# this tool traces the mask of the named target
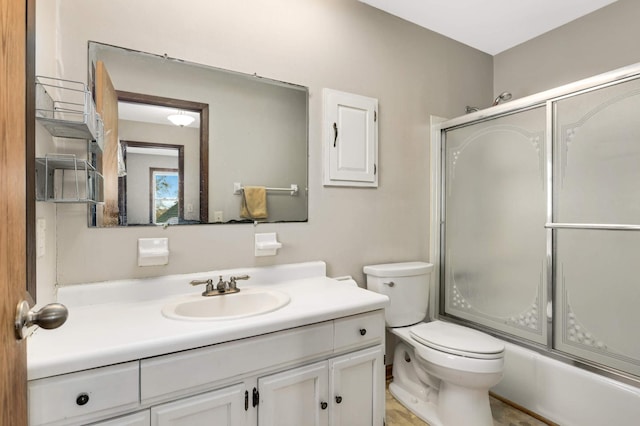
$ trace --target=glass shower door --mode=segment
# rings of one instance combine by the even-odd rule
[[[445,314],[468,320],[542,344],[547,344],[546,304],[547,300],[546,211],[546,160],[545,133],[546,115],[544,106],[462,127],[446,130],[443,148],[444,187],[442,240],[444,292],[441,306]]]
[[[555,258],[555,290],[554,347],[564,352],[640,376],[640,341],[637,336],[637,328],[640,323],[640,275],[637,270],[640,259],[640,145],[640,80],[633,80],[572,96],[554,102],[554,216]]]

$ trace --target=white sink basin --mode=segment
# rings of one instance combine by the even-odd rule
[[[289,303],[290,297],[285,293],[279,291],[255,289],[242,289],[240,292],[206,297],[199,294],[187,296],[166,304],[162,309],[162,314],[166,317],[174,319],[198,321],[207,320],[231,320],[263,314],[274,311],[283,307]]]

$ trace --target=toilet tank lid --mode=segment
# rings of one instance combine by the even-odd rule
[[[371,275],[377,277],[397,277],[421,275],[428,273],[433,269],[433,265],[429,263],[416,261],[414,262],[391,263],[365,266],[362,271],[367,275]]]

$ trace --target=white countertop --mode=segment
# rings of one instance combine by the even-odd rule
[[[202,288],[179,287],[187,291],[180,294],[165,294],[152,299],[131,301],[123,300],[111,300],[106,303],[87,305],[69,306],[69,318],[63,326],[55,330],[38,329],[28,338],[27,349],[28,380],[31,380],[190,349],[263,334],[384,308],[388,303],[388,297],[322,276],[317,276],[277,282],[273,280],[238,282],[239,289],[256,287],[287,292],[292,300],[284,307],[272,312],[251,317],[229,320],[187,321],[165,318],[160,311],[166,303],[184,295],[202,292]],[[182,278],[187,282],[200,274],[171,277]]]

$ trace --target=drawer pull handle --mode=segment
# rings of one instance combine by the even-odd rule
[[[328,405],[328,403],[326,402],[321,402],[321,409],[323,410],[327,409]]]
[[[336,396],[335,399],[336,403],[339,404],[342,402],[342,397],[340,396]]]
[[[360,335],[362,336],[366,335],[367,331],[365,328],[361,328],[359,331]]]
[[[89,401],[89,395],[86,393],[82,393],[77,396],[76,401],[77,405],[82,406],[86,405]]]

